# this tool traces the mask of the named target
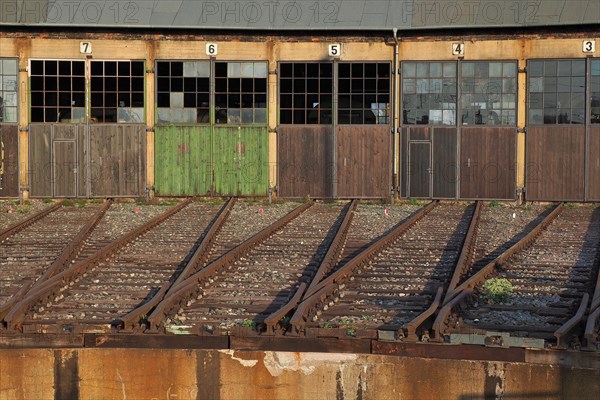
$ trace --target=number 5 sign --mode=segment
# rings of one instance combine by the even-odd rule
[[[331,57],[339,57],[341,54],[341,45],[339,44],[330,44],[328,47],[328,55]]]
[[[218,45],[213,43],[207,43],[206,46],[206,55],[211,56],[216,56],[218,53]]]

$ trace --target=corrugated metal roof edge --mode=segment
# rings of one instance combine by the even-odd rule
[[[172,30],[190,30],[207,31],[214,30],[251,31],[265,32],[288,31],[330,31],[334,32],[351,31],[391,32],[394,27],[369,27],[359,26],[343,28],[326,28],[321,26],[317,27],[304,27],[300,28],[292,27],[285,27],[259,28],[247,26],[229,26],[225,27],[219,26],[162,26],[140,25],[118,25],[98,24],[92,26],[92,29],[105,29],[114,30],[125,29],[129,30],[133,29]],[[500,24],[472,25],[415,26],[413,27],[397,27],[398,31],[417,31],[451,29],[503,29],[526,28],[543,28],[581,26],[592,26],[600,24],[600,20],[597,22],[573,22],[565,24],[516,24],[512,25]],[[90,24],[70,24],[66,25],[60,24],[38,23],[34,24],[20,23],[10,23],[0,22],[0,27],[37,28],[37,27],[66,28],[83,28],[90,29]]]

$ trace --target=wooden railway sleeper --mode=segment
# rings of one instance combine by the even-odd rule
[[[35,304],[41,303],[45,304],[57,295],[58,293],[69,289],[71,282],[79,278],[87,276],[90,271],[94,271],[97,267],[97,264],[108,258],[128,244],[150,230],[174,215],[192,202],[192,199],[189,199],[173,207],[162,214],[155,217],[141,226],[134,229],[112,242],[108,244],[88,258],[77,263],[34,288],[28,293],[26,297],[16,304],[4,318],[6,326],[10,329],[20,329],[23,322],[26,318],[27,314]]]
[[[136,329],[140,324],[145,329],[149,328],[147,318],[156,305],[176,286],[197,270],[198,266],[205,262],[208,257],[217,236],[228,218],[235,203],[235,198],[230,198],[227,202],[221,209],[211,223],[211,226],[192,256],[186,264],[182,271],[173,282],[169,281],[163,284],[157,293],[147,302],[131,311],[123,317],[115,319],[110,325],[117,330],[130,329]]]
[[[290,222],[299,216],[315,203],[310,201],[297,207],[286,215],[221,256],[199,271],[191,275],[169,291],[148,317],[149,332],[155,333],[163,324],[165,320],[172,312],[180,307],[191,296],[195,296],[199,287],[210,285],[209,280],[212,279],[220,273],[225,273],[230,266],[241,257],[257,246],[276,232],[282,229]]]

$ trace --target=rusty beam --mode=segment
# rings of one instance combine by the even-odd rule
[[[209,284],[217,274],[221,273],[229,266],[242,256],[275,233],[312,206],[315,202],[306,202],[289,213],[277,221],[221,256],[200,271],[196,272],[180,283],[170,291],[156,307],[152,313],[147,319],[151,331],[158,329],[161,325],[164,318],[170,313],[173,308],[184,306],[188,298],[201,291],[200,287]]]
[[[298,289],[290,301],[285,305],[277,311],[268,316],[264,321],[264,323],[266,326],[268,335],[275,335],[278,326],[281,320],[300,303],[303,296],[307,287],[306,283],[302,282]]]
[[[58,296],[63,292],[67,290],[74,281],[93,267],[113,254],[124,246],[172,216],[191,203],[192,199],[189,199],[173,207],[164,213],[152,219],[143,225],[132,230],[104,247],[88,258],[73,265],[66,270],[59,273],[31,290],[26,297],[14,306],[4,319],[10,329],[18,329],[32,306],[38,303],[49,303],[55,301]]]
[[[559,203],[548,216],[538,224],[524,237],[488,264],[475,274],[469,278],[455,289],[451,294],[447,294],[445,301],[446,304],[455,296],[468,287],[473,287],[482,282],[499,267],[504,265],[518,252],[530,246],[538,237],[560,214],[563,209],[563,203]]]
[[[568,349],[570,342],[573,337],[574,333],[580,324],[584,320],[589,300],[589,294],[585,293],[582,298],[581,303],[575,315],[565,323],[557,330],[555,331],[554,335],[557,339],[556,347],[559,349]]]
[[[314,286],[310,296],[306,296],[290,320],[293,330],[292,334],[298,334],[304,331],[306,323],[311,314],[317,311],[322,304],[329,303],[328,298],[337,294],[343,287],[343,281],[358,267],[366,263],[379,253],[395,240],[407,231],[436,207],[439,202],[435,201],[422,208],[403,223],[399,225],[391,232],[378,240],[360,253],[341,268],[318,284]]]
[[[477,237],[477,233],[481,216],[481,202],[477,200],[476,205],[464,243],[452,277],[447,289],[443,304],[447,303],[447,299],[453,297],[453,293],[457,286],[462,276],[467,272],[473,261],[475,243]]]
[[[212,223],[209,230],[192,256],[174,282],[167,282],[161,286],[160,290],[147,302],[131,311],[123,317],[113,321],[112,326],[118,327],[123,329],[135,328],[143,318],[144,315],[148,315],[152,310],[171,290],[197,270],[198,266],[207,260],[210,251],[218,234],[221,230],[231,211],[235,202],[235,198],[230,198],[226,204],[221,209]]]
[[[7,238],[15,234],[33,224],[39,220],[62,206],[62,201],[49,207],[34,214],[20,222],[17,223],[1,231],[0,232],[0,244]]]
[[[56,260],[52,264],[36,281],[27,281],[15,295],[0,307],[0,319],[4,318],[11,308],[25,297],[26,297],[29,291],[39,286],[57,273],[61,269],[69,264],[80,250],[84,242],[110,206],[112,202],[107,200],[101,207],[99,211],[94,214],[82,228],[77,235],[62,251]]]

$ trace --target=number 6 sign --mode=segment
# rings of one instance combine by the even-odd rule
[[[218,53],[218,45],[213,43],[207,43],[206,46],[206,55],[211,56],[216,56]]]

